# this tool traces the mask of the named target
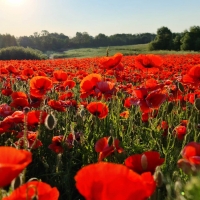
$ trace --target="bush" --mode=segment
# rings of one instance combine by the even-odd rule
[[[41,60],[49,58],[41,52],[41,51],[30,48],[19,47],[13,46],[14,47],[9,47],[0,49],[0,60]]]

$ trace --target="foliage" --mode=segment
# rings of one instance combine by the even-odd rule
[[[77,32],[75,36],[71,38],[61,33],[62,34],[54,33],[49,33],[48,31],[44,30],[40,33],[36,32],[33,35],[29,36],[22,36],[17,39],[19,45],[25,47],[30,47],[36,49],[38,49],[44,52],[49,51],[60,51],[68,49],[76,48],[97,47],[104,47],[120,45],[146,44],[153,40],[155,38],[155,34],[148,33],[136,34],[117,34],[109,36],[105,36],[107,35],[101,33],[94,37],[90,35],[86,32],[80,33],[82,32]]]
[[[0,48],[3,48],[13,46],[18,46],[17,41],[15,37],[10,35],[11,34],[5,34],[1,35],[0,33]]]
[[[171,30],[166,27],[162,27],[157,30],[157,34],[154,40],[155,41],[152,41],[149,45],[149,49],[152,50],[170,50],[172,47],[172,34]]]
[[[198,26],[192,26],[194,27],[190,27],[190,30],[185,32],[183,37],[181,39],[181,49],[184,50],[192,50],[199,51],[200,49],[200,27]]]
[[[199,112],[200,54],[176,55],[145,55],[123,56],[120,52],[113,56],[109,56],[79,59],[31,60],[22,60],[0,61],[1,70],[0,97],[0,146],[10,146],[31,151],[33,160],[23,173],[23,183],[35,178],[41,180],[53,187],[57,187],[60,193],[60,199],[78,200],[83,198],[79,189],[77,190],[75,177],[80,170],[96,162],[95,168],[87,168],[89,172],[85,174],[80,187],[84,187],[86,192],[97,189],[105,182],[110,188],[109,177],[113,171],[115,191],[122,185],[126,187],[127,173],[124,173],[126,179],[121,178],[121,170],[115,170],[118,167],[128,172],[127,167],[134,170],[140,180],[138,174],[145,172],[153,174],[157,185],[155,192],[150,199],[161,200],[182,199],[184,193],[189,196],[195,195],[195,188],[199,189],[199,181],[193,182],[191,178],[199,169],[200,148],[198,144],[195,150],[183,150],[189,142],[198,142],[200,138],[199,122],[200,118]],[[98,161],[105,161],[111,164],[105,176],[104,170],[98,175]],[[191,172],[187,174],[185,169],[179,166],[181,160]],[[190,179],[194,188],[188,188],[187,183]],[[8,164],[6,159],[1,155],[2,163]],[[13,190],[12,183],[7,192]],[[15,167],[13,161],[9,167]],[[88,183],[93,185],[87,188]],[[93,170],[92,176],[88,174]],[[180,187],[186,183],[186,187]],[[150,184],[147,179],[146,185]],[[113,164],[117,164],[115,169]]]
[[[41,51],[32,49],[31,48],[15,47],[6,47],[8,48],[4,48],[0,49],[0,60],[38,60],[45,59],[48,57],[41,53]]]

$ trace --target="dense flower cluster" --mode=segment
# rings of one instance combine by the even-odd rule
[[[200,58],[199,54],[182,56],[168,55],[163,56],[153,55],[146,55],[124,56],[119,52],[114,55],[100,58],[70,59],[64,59],[40,61],[0,61],[0,72],[1,85],[0,89],[2,102],[0,106],[0,135],[2,139],[0,149],[0,188],[8,186],[32,162],[32,157],[38,153],[40,157],[39,163],[43,166],[47,157],[57,158],[57,163],[51,167],[56,170],[52,174],[61,170],[61,175],[66,169],[72,169],[77,188],[80,194],[87,199],[121,199],[129,199],[144,200],[149,198],[156,190],[156,181],[153,176],[158,167],[166,169],[170,165],[168,151],[175,147],[181,151],[182,158],[172,161],[187,174],[193,174],[198,172],[200,168],[200,144],[196,142],[199,138],[199,117],[193,117],[193,111],[199,115],[200,107],[200,92],[199,88],[200,78]],[[30,181],[24,183],[11,193],[4,197],[3,200],[16,199],[58,199],[59,195],[58,189],[40,181]],[[82,152],[89,152],[90,156],[82,156]],[[45,171],[48,175],[49,166],[47,162]],[[145,137],[153,139],[145,143]],[[65,164],[71,159],[71,166]],[[77,160],[76,168],[71,167]],[[178,119],[174,120],[175,116],[179,116]]]

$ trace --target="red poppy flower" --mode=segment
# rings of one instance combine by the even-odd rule
[[[22,72],[22,76],[24,76],[30,78],[34,76],[34,72],[33,69],[29,68],[25,68]]]
[[[27,99],[27,97],[26,93],[22,92],[18,91],[20,92],[13,92],[11,95],[12,100],[14,100],[18,98],[22,98]]]
[[[32,162],[32,156],[31,152],[23,150],[18,150],[12,147],[0,147],[0,176],[1,174],[0,183],[0,187],[2,187],[6,186],[15,178],[26,168],[28,164]]]
[[[58,70],[53,72],[53,76],[56,82],[62,82],[67,80],[68,76],[69,75],[65,72],[61,70]]]
[[[195,102],[195,100],[197,95],[194,93],[188,93],[184,96],[184,100],[190,102],[192,104],[196,103]]]
[[[38,73],[38,76],[47,76],[47,74],[43,71],[38,71],[37,75]]]
[[[125,99],[124,103],[124,107],[129,108],[133,105],[139,105],[140,103],[140,99],[133,97],[129,97]]]
[[[22,185],[12,192],[10,196],[2,198],[4,199],[2,200],[27,200],[31,199],[46,200],[58,200],[59,196],[59,192],[57,188],[55,187],[52,188],[51,186],[46,183],[38,181],[31,181]]]
[[[190,142],[185,146],[181,152],[181,154],[183,158],[178,160],[178,164],[177,162],[178,167],[182,169],[186,174],[193,173],[200,170],[200,143],[194,142]]]
[[[44,111],[37,110],[33,110],[27,113],[27,124],[31,126],[32,125],[38,125],[38,123],[39,123],[43,124],[47,115],[48,114]],[[40,115],[41,117],[41,122],[40,119]]]
[[[8,74],[10,72],[5,68],[1,68],[0,70],[0,74]]]
[[[2,89],[1,91],[2,95],[6,96],[10,96],[12,93],[13,92],[11,88],[6,88],[8,89]]]
[[[92,102],[88,104],[87,107],[88,111],[92,114],[96,116],[100,119],[101,119],[105,118],[108,114],[109,110],[107,105],[101,102]]]
[[[44,96],[47,92],[48,91],[52,88],[53,84],[52,86],[52,82],[48,77],[42,76],[37,76],[33,77],[30,81],[30,94],[35,97],[40,98]]]
[[[48,104],[51,108],[60,112],[65,112],[66,110],[64,106],[61,102],[62,101],[51,100],[47,102],[49,103]]]
[[[56,153],[63,153],[64,149],[62,145],[64,136],[62,135],[58,136],[54,136],[52,139],[52,143],[47,147]]]
[[[119,141],[118,139],[114,139],[113,144],[109,146],[109,140],[112,138],[110,137],[104,137],[100,139],[95,143],[95,151],[98,152],[99,152],[99,156],[98,161],[102,161],[105,158],[111,154],[115,151],[119,152],[117,153],[121,153],[125,150],[119,146]]]
[[[120,116],[127,119],[129,116],[129,111],[124,111],[120,113]]]
[[[38,139],[37,138],[37,133],[29,131],[28,132],[27,137],[28,143],[28,145],[27,143],[28,148],[35,149],[40,148],[38,147],[42,146],[42,142]],[[24,140],[21,139],[17,141],[16,140],[15,144],[18,145],[18,146],[23,148],[24,146]],[[23,131],[22,133],[21,131],[17,136],[18,138],[22,138],[24,135]]]
[[[145,116],[145,118],[147,117],[147,113],[150,113],[154,109],[158,110],[161,105],[166,99],[167,98],[166,94],[162,93],[162,91],[160,89],[153,91],[148,94],[146,88],[138,88],[133,90],[133,95],[135,99],[136,100],[128,103],[132,104],[139,105],[142,112]]]
[[[156,185],[154,179],[150,173],[146,173],[142,176],[130,170],[124,165],[104,162],[100,162],[95,164],[91,164],[82,168],[75,176],[76,186],[79,192],[84,196],[86,200],[101,200],[99,199],[106,200],[114,199],[117,200],[129,200],[131,199],[144,200],[151,196],[155,189]]]
[[[145,88],[149,91],[152,91],[163,88],[164,86],[164,84],[159,84],[158,81],[153,78],[149,78],[151,79],[146,80],[144,84]]]
[[[200,165],[200,143],[195,142],[191,142],[189,143],[185,146],[181,152],[182,157],[187,160],[188,160],[193,163],[196,164],[194,163],[199,163]],[[198,162],[195,162],[195,158],[197,158],[196,161]]]
[[[72,99],[64,101],[60,101],[63,107],[73,107],[77,108],[77,101]]]
[[[10,65],[6,68],[10,73],[16,74],[15,75],[19,74],[19,71],[17,70],[17,66],[15,65],[16,66]]]
[[[16,111],[11,115],[10,115],[5,118],[4,118],[3,122],[11,124],[23,123],[24,121],[23,122],[24,118],[24,113],[21,111]]]
[[[161,165],[163,164],[165,159],[164,158],[160,158],[160,154],[158,152],[154,151],[148,151],[141,154],[137,154],[130,156],[125,160],[125,164],[127,167],[140,174],[144,172],[151,172],[153,174],[155,171],[156,167]]]
[[[116,91],[115,83],[114,83],[107,81],[101,81],[97,83],[95,88],[94,90],[97,95],[105,94],[103,95],[108,96],[110,95],[111,97],[111,95],[116,93],[117,89]]]
[[[85,97],[85,98],[89,95],[93,94],[97,83],[103,80],[102,79],[102,78],[100,74],[97,74],[93,73],[89,75],[82,79],[81,83],[80,84],[80,89],[82,96],[81,94],[81,98]]]
[[[68,99],[71,99],[74,95],[74,93],[70,91],[63,93],[57,98],[60,100],[64,101]]]
[[[101,66],[99,67],[106,69],[112,69],[116,67],[120,62],[123,56],[124,55],[120,53],[116,53],[115,55],[110,57],[106,57],[100,58],[100,59],[99,61]]]
[[[0,121],[0,134],[7,132],[12,126],[13,124],[9,122],[4,121]]]
[[[148,90],[145,88],[136,88],[138,89],[134,89],[132,94],[134,94],[132,95],[138,99],[145,99],[146,98],[148,94]]]
[[[17,98],[13,100],[10,104],[10,106],[11,106],[15,108],[22,108],[30,106],[29,105],[28,99],[24,98]]]
[[[175,136],[180,140],[183,140],[185,135],[186,135],[187,131],[187,130],[186,126],[178,125],[180,126],[175,127],[175,133],[174,131]]]
[[[141,54],[135,57],[135,66],[140,69],[147,72],[154,72],[158,71],[161,67],[162,63],[163,63],[161,57],[153,54],[150,54],[144,55]]]
[[[190,69],[186,75],[184,75],[182,81],[185,83],[189,83],[198,85],[200,82],[200,65],[195,65],[197,66],[194,66],[191,68]]]
[[[150,108],[157,109],[159,108],[162,103],[166,100],[167,96],[164,94],[159,90],[155,90],[155,91],[150,92],[145,99],[147,104]]]
[[[162,121],[160,125],[157,127],[160,129],[162,129],[163,133],[162,134],[163,136],[167,136],[168,132],[168,130],[169,126],[167,121]]]
[[[11,107],[5,103],[4,103],[0,105],[0,116],[4,117],[4,118],[12,114],[14,111],[12,111]]]
[[[60,86],[63,87],[66,89],[71,89],[75,87],[76,86],[76,82],[72,80],[67,80]]]

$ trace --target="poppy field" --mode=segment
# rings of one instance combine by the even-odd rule
[[[126,56],[120,53],[111,56],[76,59],[28,60],[22,60],[0,61],[0,119],[0,199],[7,200],[21,199],[76,200],[80,199],[95,200],[144,200],[175,199],[179,200],[198,199],[200,191],[200,181],[199,177],[200,159],[200,54],[172,55],[163,55],[145,54]]]

